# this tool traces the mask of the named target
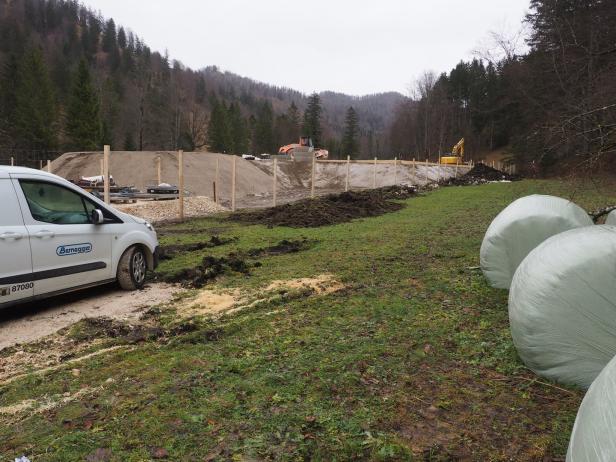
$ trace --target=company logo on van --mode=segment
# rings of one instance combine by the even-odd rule
[[[88,243],[84,243],[82,244],[64,245],[57,247],[56,252],[57,256],[66,256],[82,254],[89,253],[92,251],[92,244]]]

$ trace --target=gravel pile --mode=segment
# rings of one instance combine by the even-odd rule
[[[178,211],[179,205],[178,200],[165,200],[163,201],[140,201],[134,204],[115,204],[114,207],[121,211],[147,220],[154,223],[178,219]],[[216,204],[209,198],[202,196],[185,198],[184,209],[185,217],[199,217],[225,211],[225,208]]]

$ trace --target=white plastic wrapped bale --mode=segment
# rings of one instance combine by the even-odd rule
[[[610,212],[607,217],[606,220],[605,224],[609,225],[616,226],[616,210]]]
[[[565,384],[574,384],[587,388],[616,353],[616,226],[600,225],[571,230],[549,238],[530,253],[517,270],[513,279],[509,296],[509,314],[512,337],[520,357],[528,367],[538,374]]]
[[[492,222],[487,231],[483,240],[480,252],[480,262],[483,273],[493,287],[505,289],[509,289],[514,274],[519,265],[531,250],[551,236],[571,229],[593,225],[592,220],[584,210],[570,201],[558,197],[542,195],[531,195],[516,200],[503,210]]]
[[[612,359],[593,383],[589,389],[578,411],[570,441],[566,462],[611,462],[616,460],[616,359]]]

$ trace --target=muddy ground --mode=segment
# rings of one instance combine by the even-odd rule
[[[265,209],[236,213],[230,216],[229,220],[253,224],[264,224],[270,226],[309,227],[318,227],[351,221],[356,218],[370,217],[400,210],[404,206],[392,200],[397,199],[404,199],[417,195],[417,191],[414,187],[402,186],[391,186],[373,190],[351,191],[319,197],[315,199],[306,199],[291,203]]]

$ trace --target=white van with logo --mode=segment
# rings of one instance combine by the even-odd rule
[[[115,281],[125,290],[141,289],[145,283],[147,271],[155,269],[158,259],[158,239],[153,227],[145,220],[117,211],[87,192],[62,178],[46,172],[20,167],[0,166],[0,308]]]

